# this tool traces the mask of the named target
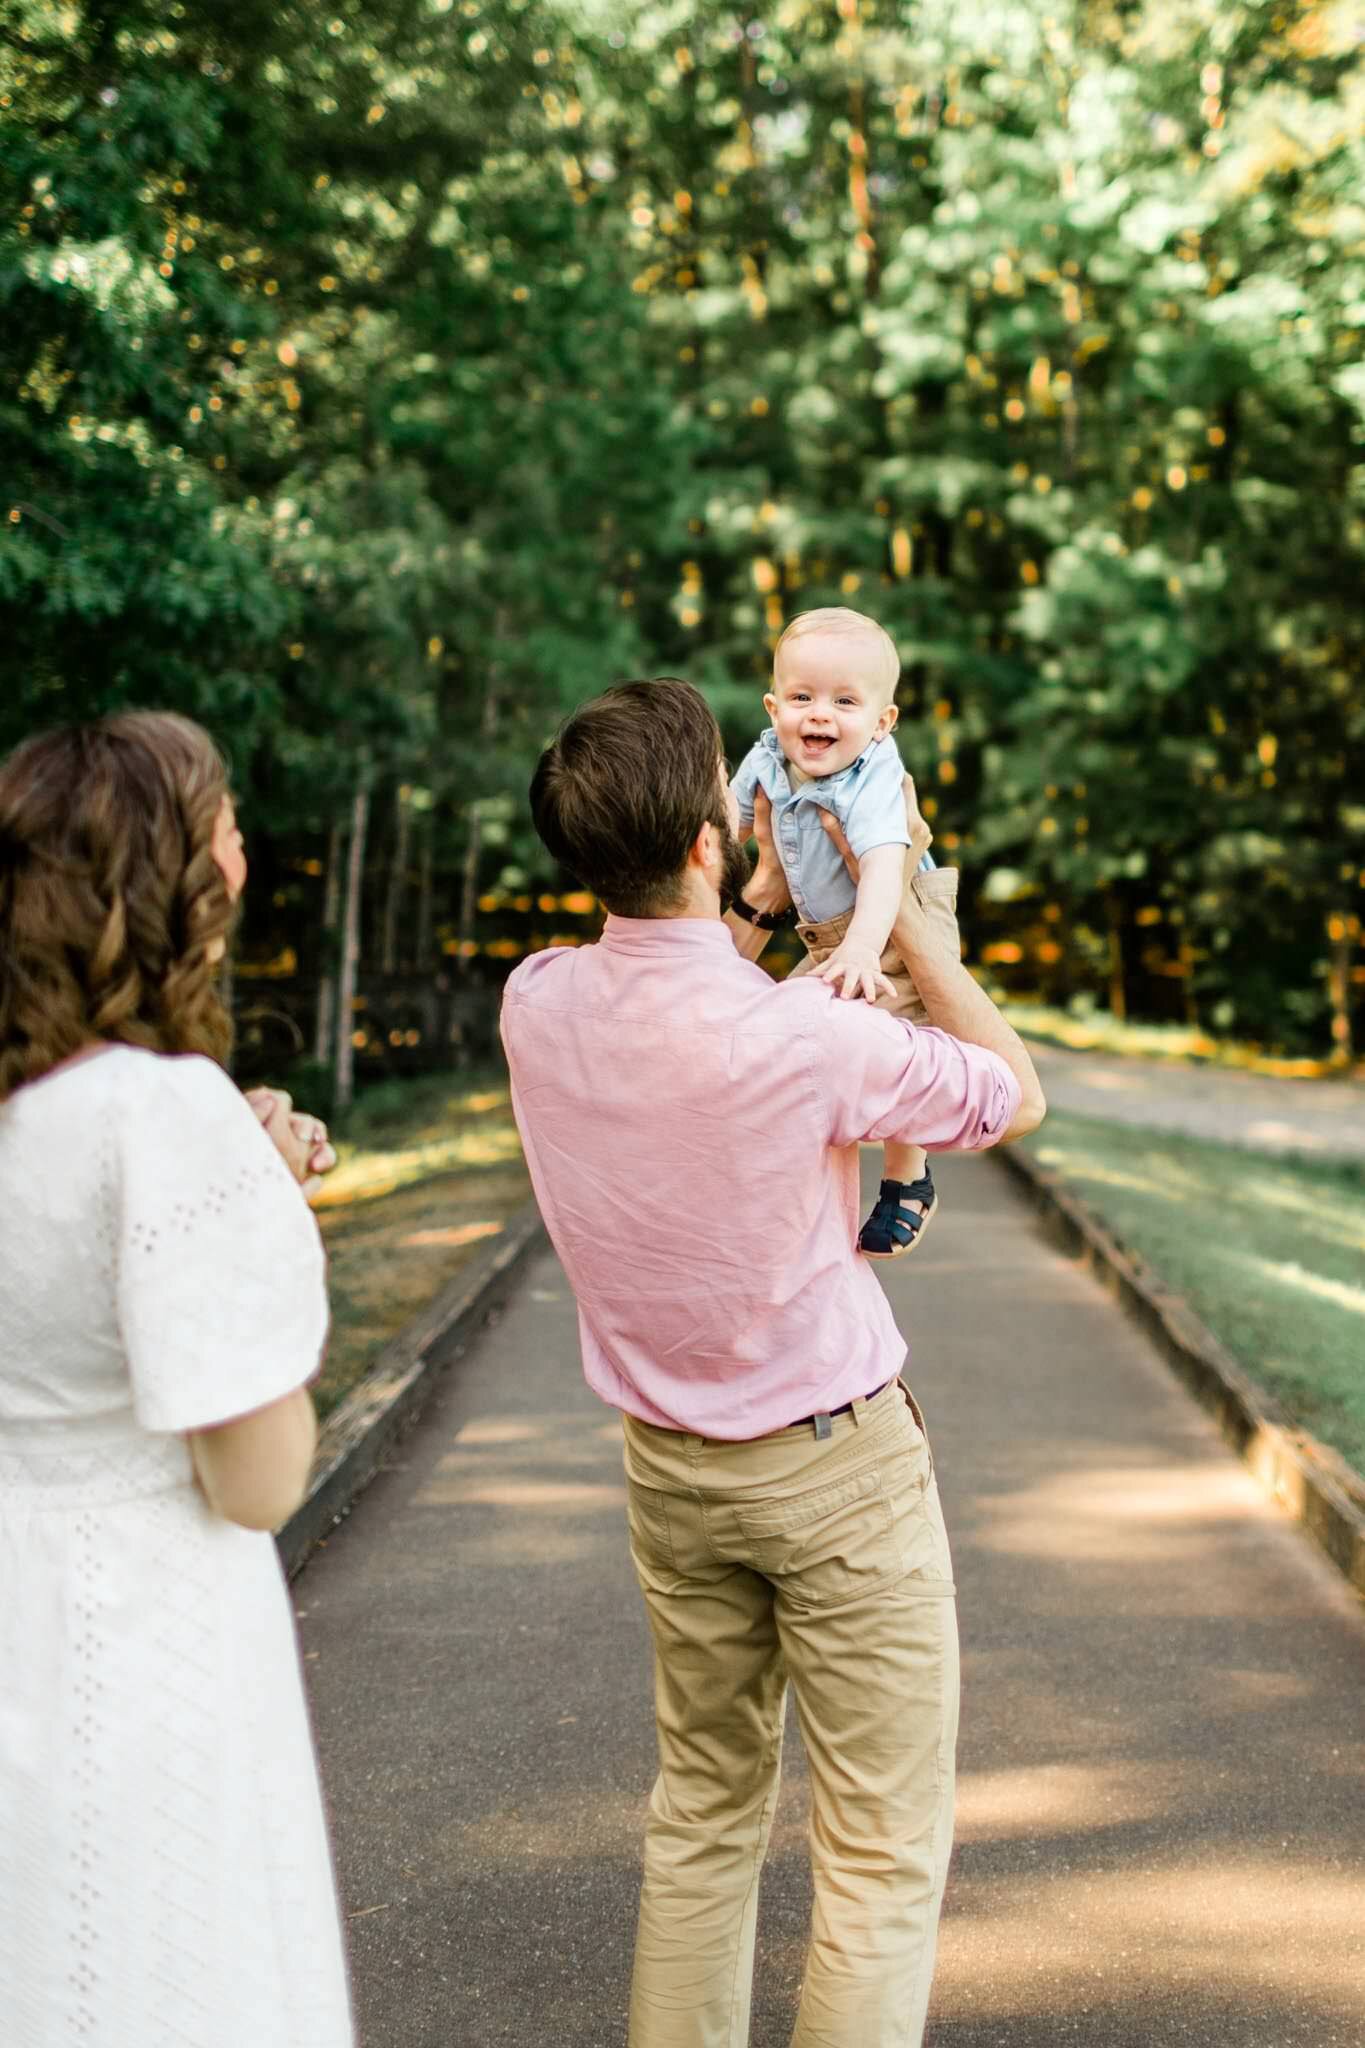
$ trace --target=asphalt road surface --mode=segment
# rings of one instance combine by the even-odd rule
[[[1029,1046],[1051,1108],[1248,1147],[1255,1150],[1323,1158],[1365,1159],[1365,1081],[1282,1078],[1221,1068],[1072,1050],[1035,1041]]]
[[[965,1664],[959,1820],[928,2039],[932,2048],[1365,2048],[1365,1612],[1333,1571],[1274,1510],[1097,1282],[1048,1245],[997,1165],[964,1159],[941,1162],[942,1210],[917,1254],[884,1270],[911,1352],[910,1377],[927,1412],[957,1564]],[[581,1383],[573,1305],[557,1262],[546,1254],[295,1590],[348,1921],[363,2048],[623,2048],[641,1824],[654,1767],[647,1637],[625,1545],[618,1423]],[[786,2048],[796,2007],[807,1907],[804,1774],[794,1727],[762,1910],[751,2048]]]

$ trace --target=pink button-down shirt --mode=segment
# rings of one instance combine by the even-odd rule
[[[899,1140],[941,1150],[988,1147],[1010,1125],[1019,1105],[1018,1083],[997,1055],[836,995],[814,976],[775,985],[760,967],[739,957],[721,920],[610,918],[597,945],[534,954],[508,979],[501,1020],[517,1120],[543,1218],[577,1297],[585,1377],[602,1399],[647,1422],[722,1439],[750,1439],[871,1392],[897,1373],[907,1353],[878,1280],[855,1246],[859,1226],[858,1141]]]

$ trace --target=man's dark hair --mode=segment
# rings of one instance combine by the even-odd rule
[[[552,855],[614,914],[632,918],[665,915],[682,902],[684,861],[705,821],[723,831],[728,821],[718,779],[723,743],[714,715],[698,690],[680,678],[621,682],[573,712],[539,760],[529,790],[535,829]]]

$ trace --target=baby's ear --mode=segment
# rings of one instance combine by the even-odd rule
[[[775,720],[778,702],[776,695],[771,691],[764,694],[763,704],[771,720]]]
[[[876,729],[878,738],[884,737],[892,731],[898,720],[898,707],[893,703],[886,707],[880,718]]]

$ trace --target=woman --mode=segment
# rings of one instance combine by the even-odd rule
[[[213,982],[247,870],[222,763],[206,733],[178,716],[136,713],[30,740],[0,765],[0,2042],[44,2048],[346,2048],[352,2039],[335,1895],[288,1598],[270,1532],[302,1499],[316,1434],[309,1393],[327,1327],[322,1251],[299,1185],[318,1164],[316,1130],[278,1098],[253,1112],[222,1069],[231,1030]]]

